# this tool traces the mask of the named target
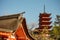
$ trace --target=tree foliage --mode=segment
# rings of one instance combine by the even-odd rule
[[[60,38],[60,26],[58,26],[54,25],[51,32],[51,35],[53,35],[53,37],[58,38]]]

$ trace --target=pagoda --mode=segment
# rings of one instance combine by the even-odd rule
[[[45,28],[50,29],[51,28],[50,23],[51,25],[51,20],[50,22],[51,18],[50,16],[52,15],[50,13],[46,13],[45,10],[45,4],[44,6],[44,12],[42,13],[40,13],[39,18],[39,28],[40,30]]]
[[[40,18],[39,21],[39,28],[42,29],[45,27],[47,27],[48,29],[52,26],[49,25],[51,24],[50,19],[51,19],[50,16],[52,14],[42,13],[41,13],[39,17]]]
[[[49,40],[50,35],[49,32],[51,30],[48,30],[52,27],[50,26],[51,22],[50,19],[51,21],[51,16],[50,18],[51,14],[50,13],[46,13],[45,10],[45,4],[44,6],[44,12],[42,13],[40,13],[39,18],[39,30],[41,34],[40,33],[41,39],[42,40]]]

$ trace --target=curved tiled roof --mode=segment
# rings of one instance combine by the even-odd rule
[[[0,31],[4,31],[9,32],[9,30],[13,31],[16,30],[17,26],[17,22],[18,18],[20,15],[21,14],[14,14],[14,15],[2,16],[0,16]]]
[[[20,15],[21,14],[14,14],[14,15],[2,16],[0,16],[0,31],[8,32],[12,32],[16,30],[18,26],[18,22],[19,22],[21,21],[18,21],[22,19],[19,19]],[[24,31],[27,37],[31,39],[31,40],[35,40],[29,35],[28,31],[25,18],[24,18],[22,23]],[[22,16],[22,18],[23,18],[23,17]]]

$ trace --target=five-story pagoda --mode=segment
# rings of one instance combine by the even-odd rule
[[[50,29],[51,26],[49,25],[51,24],[50,19],[51,21],[50,15],[52,15],[47,13],[43,12],[45,13],[40,13],[39,18],[40,18],[39,21],[39,28],[42,29],[45,27],[49,29]]]
[[[50,35],[49,34],[50,29],[49,31],[50,27],[51,29],[50,23],[51,25],[51,20],[50,22],[51,18],[50,16],[52,15],[50,13],[46,13],[45,10],[45,4],[44,6],[44,12],[42,13],[40,13],[39,18],[39,29],[41,33],[41,37],[42,39],[40,40],[48,40]]]
[[[50,23],[51,25],[51,20],[50,22],[51,18],[50,16],[52,15],[50,13],[46,13],[45,10],[45,5],[44,7],[44,12],[42,13],[40,13],[39,18],[39,29],[43,29],[45,26],[48,30],[49,29],[51,28]]]

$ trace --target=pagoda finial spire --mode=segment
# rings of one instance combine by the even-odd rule
[[[45,12],[45,3],[44,5],[44,14]]]

